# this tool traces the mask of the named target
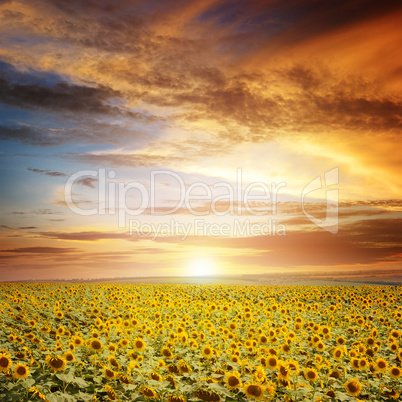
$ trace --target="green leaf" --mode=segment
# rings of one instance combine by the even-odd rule
[[[56,374],[56,377],[62,381],[66,383],[70,383],[74,381],[74,379],[73,375],[69,374]]]
[[[91,394],[79,392],[76,396],[78,397],[78,400],[81,400],[85,402],[88,401],[88,402],[93,401],[93,395]]]
[[[348,395],[344,393],[340,392],[336,392],[336,399],[340,400],[341,401],[346,401],[350,399]]]
[[[25,388],[29,388],[31,387],[35,384],[35,380],[32,378],[29,378],[25,379],[22,383],[21,381],[21,385]]]
[[[90,384],[80,377],[77,377],[73,379],[73,383],[77,385],[81,388],[85,388],[89,386]]]

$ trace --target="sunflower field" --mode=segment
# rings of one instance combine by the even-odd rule
[[[158,401],[162,402],[215,401],[385,401],[400,400],[402,365],[401,297],[402,287],[382,286],[256,286],[153,284],[106,284],[2,283],[0,289],[0,401]]]

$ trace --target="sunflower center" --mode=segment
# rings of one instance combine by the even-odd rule
[[[255,396],[253,397],[257,397],[261,396],[262,392],[262,390],[260,386],[256,385],[250,385],[248,388],[248,390],[249,394]]]
[[[61,368],[63,365],[63,360],[55,358],[56,359],[53,359],[51,363],[54,368]]]
[[[93,341],[92,344],[93,349],[94,349],[96,350],[101,348],[100,342],[98,341]]]
[[[1,359],[0,357],[0,367],[6,368],[7,366],[8,368],[9,361],[6,357],[2,357]]]
[[[277,362],[275,358],[271,358],[268,360],[268,364],[271,366],[275,366]]]
[[[229,385],[233,387],[239,385],[239,380],[236,376],[233,376],[229,377],[228,381]]]
[[[16,372],[20,375],[24,375],[26,374],[26,370],[25,367],[21,366],[19,366],[16,371],[18,371]]]

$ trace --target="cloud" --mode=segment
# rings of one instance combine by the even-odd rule
[[[41,232],[37,233],[38,236],[43,238],[52,239],[72,241],[95,241],[108,239],[110,240],[115,239],[134,240],[134,238],[127,233],[120,233],[100,232],[96,231],[78,232],[50,232]]]
[[[62,112],[108,114],[119,114],[120,110],[115,106],[109,105],[105,102],[122,96],[120,93],[104,86],[90,87],[71,84],[61,82],[49,87],[36,84],[22,84],[9,82],[4,78],[0,78],[0,98],[3,103],[21,108],[34,109],[45,109],[49,111]]]
[[[189,237],[183,242],[180,237],[157,237],[154,241],[163,243],[184,244],[189,246],[220,248],[228,250],[249,250],[246,256],[233,258],[233,263],[250,265],[255,264],[266,267],[327,267],[347,265],[367,265],[385,262],[399,261],[402,253],[402,219],[368,219],[342,225],[337,236],[318,229],[313,226],[311,231],[287,231],[285,236],[274,235],[270,236],[230,237],[217,237],[195,236]]]
[[[55,171],[45,170],[33,168],[28,167],[27,170],[29,171],[43,175],[46,175],[52,177],[65,177],[68,175],[66,174],[61,172]]]
[[[40,208],[42,209],[38,209],[27,211],[11,211],[10,214],[15,215],[56,215],[63,214],[63,212],[62,211],[58,211],[47,208]]]
[[[99,166],[99,165],[103,166],[122,167],[122,166],[135,167],[164,166],[168,166],[173,163],[186,163],[187,159],[183,156],[175,156],[177,155],[170,156],[147,154],[125,153],[120,153],[116,152],[110,153],[104,152],[100,154],[92,153],[64,153],[61,157],[78,162],[83,162],[92,165]]]
[[[340,164],[340,196],[346,199],[339,204],[340,232],[336,237],[318,230],[304,216],[299,205],[288,203],[278,204],[278,214],[290,230],[286,237],[226,239],[193,237],[184,243],[173,237],[156,241],[193,247],[224,248],[232,251],[231,264],[237,264],[233,254],[238,250],[248,250],[252,255],[236,260],[246,265],[250,261],[257,265],[291,267],[355,264],[382,264],[386,261],[398,261],[401,243],[398,234],[401,203],[401,159],[397,151],[401,146],[402,111],[402,62],[400,56],[402,6],[400,1],[358,0],[352,2],[331,0],[327,2],[294,0],[257,2],[212,0],[161,2],[140,0],[69,2],[60,0],[0,2],[0,31],[2,38],[0,96],[4,119],[0,128],[0,139],[37,147],[66,146],[51,157],[81,165],[104,166],[134,169],[141,177],[146,167],[161,167],[213,177],[228,177],[237,165],[252,170],[250,176],[281,178],[298,183],[330,164]],[[93,225],[84,218],[81,228],[71,222],[70,232],[48,231],[38,223],[38,237],[46,242],[77,241],[116,243],[120,240],[136,240],[123,233],[86,230]],[[31,210],[11,212],[14,216],[43,216],[45,221],[61,222],[53,209],[39,209],[33,203]],[[64,173],[42,164],[43,169],[28,167],[30,172],[51,177],[66,177]],[[310,204],[307,210],[319,219],[325,216],[325,204]],[[95,178],[83,178],[77,183],[91,190],[97,186]],[[166,188],[166,202],[157,208],[164,213],[172,196]],[[70,253],[56,257],[67,264]],[[83,197],[81,205],[93,205]],[[183,208],[177,214],[188,214]],[[149,254],[158,253],[150,247]],[[113,260],[112,254],[103,258]]]
[[[22,248],[6,249],[0,250],[0,252],[11,253],[19,253],[26,254],[24,253],[33,254],[61,254],[74,252],[78,249],[74,248],[70,248],[50,247],[24,247],[26,248]]]
[[[31,230],[39,228],[35,226],[26,226],[24,227],[18,227],[18,229],[25,230]]]
[[[98,181],[98,179],[89,177],[85,178],[82,178],[76,181],[76,183],[87,187],[93,189],[95,188],[94,182],[95,183],[99,182]]]

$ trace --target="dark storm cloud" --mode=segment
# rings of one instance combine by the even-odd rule
[[[52,136],[50,131],[44,128],[38,128],[24,125],[20,126],[6,126],[2,125],[0,128],[0,140],[5,141],[15,141],[30,145],[43,146],[53,146],[63,144],[65,141],[65,139],[59,136]]]
[[[74,143],[107,144],[121,144],[133,138],[141,138],[142,134],[135,130],[100,122],[89,121],[81,116],[76,122],[78,128],[58,128],[40,127],[28,125],[18,125],[12,126],[0,125],[0,140],[7,141],[20,142],[24,144],[45,147],[57,146]]]
[[[164,108],[180,108],[171,118],[192,122],[214,120],[226,127],[216,137],[216,144],[223,140],[230,144],[267,141],[278,135],[297,132],[345,129],[349,131],[365,130],[370,132],[395,131],[402,127],[401,101],[385,94],[373,95],[369,82],[363,82],[355,75],[337,77],[330,68],[312,67],[309,62],[299,63],[277,70],[270,68],[252,72],[228,73],[223,65],[213,65],[214,43],[201,35],[213,30],[217,31],[217,43],[225,46],[232,36],[235,44],[234,55],[241,53],[247,38],[263,37],[256,42],[268,52],[270,48],[284,48],[287,44],[321,36],[330,31],[354,25],[397,9],[401,6],[400,2],[392,1],[385,3],[373,0],[348,2],[291,1],[288,5],[278,1],[269,2],[219,1],[201,8],[201,2],[179,2],[157,7],[145,2],[67,2],[50,0],[38,2],[38,7],[62,24],[57,26],[45,19],[36,23],[36,29],[45,29],[42,34],[58,40],[75,41],[76,47],[95,47],[102,51],[118,52],[126,57],[121,65],[114,64],[114,58],[104,57],[89,67],[112,82],[127,83],[125,93],[100,85],[92,87],[62,83],[46,86],[35,84],[14,84],[4,79],[0,83],[3,101],[21,107],[85,113],[116,115],[123,113],[122,108],[108,104],[111,99],[128,99],[135,102],[141,101]],[[65,130],[61,136],[52,136],[44,129],[4,127],[0,138],[7,139],[16,138],[25,143],[33,145],[58,145],[73,141],[87,142],[92,137],[88,134]],[[172,21],[188,9],[199,7],[200,12],[193,13],[181,34],[156,33],[162,20]],[[200,29],[201,39],[187,38],[185,30]],[[157,121],[159,117],[133,113],[132,118]],[[91,136],[99,143],[112,143],[111,136]],[[235,132],[234,124],[244,128],[243,132]],[[113,137],[119,142],[120,133]]]
[[[107,104],[106,101],[121,97],[120,93],[104,86],[90,87],[71,84],[61,82],[49,87],[38,84],[22,84],[10,82],[4,78],[0,78],[0,101],[6,104],[21,108],[34,109],[45,109],[50,111],[61,112],[111,114],[116,114],[120,113],[119,108]]]

